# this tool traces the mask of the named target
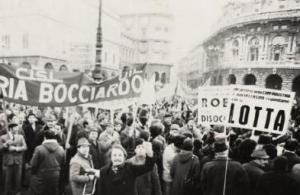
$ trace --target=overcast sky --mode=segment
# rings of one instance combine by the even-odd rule
[[[225,3],[230,0],[169,0],[170,4],[170,9],[174,16],[174,32],[173,30],[174,40],[173,50],[174,56],[174,61],[175,63],[186,54],[186,52],[192,48],[197,45],[211,33],[211,29],[212,27],[220,16],[221,10]],[[131,9],[135,9],[137,7],[134,2],[140,0],[104,0],[106,4],[112,7],[119,9],[120,12],[125,12]],[[164,0],[155,0],[158,1],[166,1]]]
[[[174,30],[174,48],[175,62],[185,55],[187,51],[191,49],[198,44],[208,36],[210,35],[212,27],[219,17],[220,17],[222,8],[226,2],[226,0],[170,0],[175,19]]]

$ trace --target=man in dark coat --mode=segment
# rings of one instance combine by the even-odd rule
[[[284,148],[283,156],[285,156],[287,158],[288,162],[288,170],[291,171],[291,170],[295,164],[299,164],[300,162],[300,158],[295,152],[299,145],[297,140],[295,139],[291,139],[286,141]]]
[[[295,195],[300,193],[297,188],[297,183],[295,179],[288,173],[288,161],[286,157],[285,157],[279,156],[281,157],[276,157],[274,161],[274,167],[273,171],[263,174],[260,178],[258,182],[255,195]]]
[[[239,162],[231,160],[228,156],[228,151],[227,146],[224,142],[220,143],[216,142],[215,145],[216,158],[210,162],[207,162],[204,166],[201,175],[201,180],[200,184],[204,195],[222,195],[224,189],[225,175],[226,175],[226,181],[225,190],[226,194],[235,195],[245,195],[245,192],[247,192],[249,183],[247,174],[245,170]],[[225,170],[227,170],[226,174],[225,174]],[[225,168],[227,164],[227,169]]]
[[[245,163],[243,166],[245,169],[248,175],[249,181],[249,194],[247,195],[254,195],[256,186],[259,179],[264,173],[265,171],[266,165],[268,162],[269,157],[264,149],[257,149],[252,153],[251,157],[255,159],[249,162],[250,163]]]
[[[65,160],[65,154],[63,148],[60,146],[55,138],[54,132],[48,130],[44,132],[45,141],[41,145],[36,148],[31,161],[32,169],[32,174],[30,186],[29,190],[31,195],[56,195],[60,192],[58,188],[61,177],[61,170],[64,166]]]
[[[193,186],[192,189],[187,189],[185,185],[185,180],[190,179],[199,183],[199,173],[200,169],[199,160],[197,156],[193,155],[193,143],[191,139],[190,138],[186,138],[183,143],[180,153],[174,158],[174,161],[172,166],[170,172],[172,178],[172,182],[171,193],[169,194],[176,195],[183,195],[190,194],[188,195],[198,194],[197,189],[198,191],[197,186]]]
[[[38,135],[42,128],[42,126],[38,124],[38,120],[34,113],[29,113],[27,117],[26,116],[26,121],[24,122],[23,127],[22,126],[25,135],[25,139],[28,149],[25,153],[25,158],[24,156],[25,163],[29,163],[32,157],[34,150],[36,146],[35,144],[37,139],[37,135]]]

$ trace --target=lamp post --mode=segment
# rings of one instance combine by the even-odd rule
[[[99,0],[99,8],[98,21],[98,25],[96,37],[96,47],[95,66],[92,74],[94,79],[97,80],[103,80],[106,78],[103,78],[102,64],[102,60],[101,60],[103,44],[102,43],[102,0]]]

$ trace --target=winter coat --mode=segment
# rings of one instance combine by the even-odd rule
[[[255,161],[250,161],[252,162],[246,163],[243,166],[247,173],[249,181],[249,191],[248,195],[255,195],[255,189],[257,185],[257,183],[259,179],[264,173],[265,172],[262,166],[256,163]]]
[[[162,195],[160,182],[156,165],[155,164],[152,170],[136,178],[135,187],[135,195]],[[128,162],[133,164],[134,165],[138,165],[135,157],[132,158],[128,160]]]
[[[100,151],[98,144],[98,142],[95,143],[97,144],[95,144],[91,142],[90,149],[90,154],[92,158],[94,167],[95,169],[99,169],[105,165],[104,159],[105,157],[103,153],[103,152]]]
[[[223,195],[223,189],[225,176],[226,158],[224,157],[218,157],[211,161],[205,164],[201,173],[201,187],[204,195]],[[247,174],[245,170],[239,162],[233,161],[230,159],[228,159],[227,171],[226,184],[226,194],[231,195],[245,195],[247,192],[249,183]]]
[[[152,158],[146,157],[146,161],[144,165],[131,165],[133,164],[127,162],[116,171],[116,172],[112,170],[112,164],[108,165],[101,169],[100,174],[100,179],[98,183],[97,188],[96,195],[134,195],[135,187],[135,182],[137,177],[142,175],[152,170],[153,170],[154,163],[154,159]]]
[[[25,151],[25,156],[24,158],[25,162],[30,162],[30,161],[32,157],[36,146],[35,144],[37,141],[37,136],[41,130],[42,126],[36,123],[35,125],[35,129],[33,129],[32,125],[30,123],[26,122],[23,125],[24,137],[28,148],[26,152]]]
[[[23,136],[18,134],[13,136],[15,137],[13,139],[9,134],[5,134],[0,137],[0,151],[3,151],[3,159],[2,161],[4,166],[8,166],[17,164],[19,165],[23,163],[23,154],[25,150],[26,152],[27,146],[25,140]],[[12,140],[12,143],[7,146],[9,147],[4,147],[4,145],[3,144],[10,140]],[[17,150],[11,150],[11,146],[17,148]]]
[[[61,170],[64,165],[65,159],[65,154],[63,148],[58,144],[56,140],[45,140],[40,146],[36,147],[35,151],[32,158],[31,163],[32,175],[30,187],[32,194],[49,194],[54,195],[58,193],[58,187],[60,179],[62,176]]]
[[[275,172],[269,172],[262,175],[259,180],[257,186],[256,190],[255,195],[293,195],[300,194],[300,193],[297,188],[298,188],[296,180],[292,178],[290,174],[286,172],[277,172],[273,171]]]
[[[87,158],[86,158],[82,155],[79,153],[78,153],[71,159],[70,166],[70,182],[73,195],[82,195],[84,188],[85,184],[92,182],[89,177],[85,170],[88,169],[94,168],[93,166],[92,157],[90,156]]]
[[[174,161],[171,168],[170,173],[173,181],[172,182],[171,195],[176,195],[197,194],[197,186],[194,187],[196,187],[194,191],[186,191],[186,189],[184,183],[187,179],[192,178],[195,182],[199,184],[199,173],[200,169],[199,160],[197,156],[193,155],[192,151],[190,152],[185,151],[180,153],[174,158]]]
[[[285,151],[282,156],[285,156],[288,160],[288,170],[291,171],[291,170],[295,164],[299,164],[300,162],[300,157],[296,154],[292,152]]]

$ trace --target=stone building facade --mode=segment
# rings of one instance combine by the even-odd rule
[[[210,37],[201,44],[204,50],[205,56],[205,70],[200,80],[201,85],[209,80],[211,85],[224,85],[231,84],[254,85],[281,90],[290,90],[295,91],[298,100],[300,96],[300,0],[250,0],[248,1],[235,1],[226,5],[224,9],[224,13]]]

